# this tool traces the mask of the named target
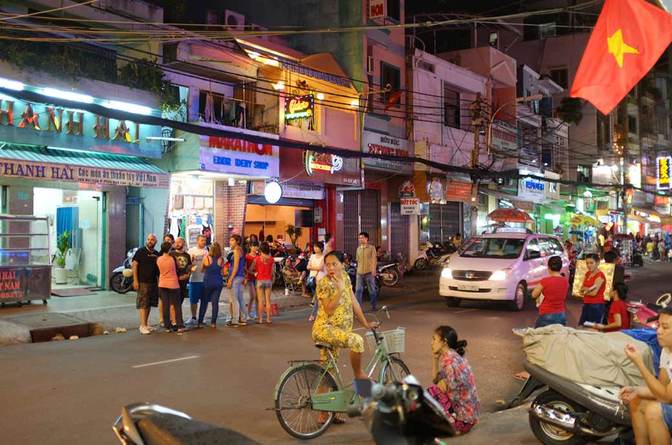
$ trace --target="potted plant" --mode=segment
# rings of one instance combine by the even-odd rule
[[[70,234],[68,231],[64,231],[58,238],[57,243],[57,250],[54,261],[55,268],[54,269],[55,284],[67,284],[67,272],[65,268],[67,253],[70,247]]]
[[[293,225],[287,225],[286,232],[289,237],[291,242],[293,246],[298,247],[297,242],[298,238],[300,238],[302,234],[302,229]]]

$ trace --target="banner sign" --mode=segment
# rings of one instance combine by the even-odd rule
[[[307,183],[284,183],[282,186],[282,194],[283,198],[318,200],[323,200],[325,197],[325,190],[324,185]],[[257,195],[263,195],[264,193],[265,181],[254,181],[253,183],[252,194]]]
[[[472,183],[464,181],[449,180],[447,181],[445,197],[447,201],[471,202],[472,194]]]
[[[10,266],[0,268],[0,301],[16,300],[21,301],[35,299],[46,299],[50,298],[50,285],[51,281],[50,272],[50,266]]]
[[[408,145],[407,140],[397,138],[384,134],[368,131],[364,131],[362,143],[362,150],[366,153],[386,155],[404,158],[409,156]],[[412,170],[412,163],[400,162],[384,159],[364,158],[364,165],[369,168],[397,172],[405,172],[410,174]]]
[[[400,203],[401,215],[420,215],[421,206],[419,198],[401,198]]]
[[[540,202],[544,201],[546,184],[544,180],[531,177],[519,179],[518,198],[534,202]]]
[[[385,0],[369,0],[368,18],[371,19],[381,18],[385,16]]]
[[[669,190],[671,187],[672,165],[672,157],[668,156],[663,157],[658,157],[656,160],[657,182],[657,189],[662,190]]]
[[[333,174],[343,169],[344,162],[342,158],[336,155],[325,153],[319,153],[311,151],[304,151],[304,161],[306,173],[311,176],[317,171],[327,172],[328,173]]]
[[[119,186],[169,188],[169,174],[150,173],[142,171],[129,171],[99,167],[77,166],[64,164],[33,162],[0,158],[0,177],[9,177],[81,183],[106,184]],[[137,168],[143,168],[140,164]]]
[[[310,94],[298,96],[288,97],[285,100],[285,120],[288,121],[297,119],[310,118],[314,115],[314,96]]]
[[[251,176],[274,177],[279,177],[279,147],[275,145],[254,143],[244,139],[223,137],[205,136],[200,136],[201,143],[200,156],[200,169],[204,171]]]

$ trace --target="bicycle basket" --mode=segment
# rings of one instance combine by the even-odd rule
[[[390,353],[401,353],[405,352],[405,336],[406,328],[402,327],[398,327],[398,328],[391,330],[380,332],[378,335],[383,338],[387,352]],[[366,340],[369,348],[373,351],[377,346],[372,332],[366,332]]]

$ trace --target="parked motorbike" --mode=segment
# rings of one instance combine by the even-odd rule
[[[395,261],[391,262],[388,262],[385,264],[378,263],[377,270],[376,281],[381,283],[385,286],[390,287],[396,286],[400,280],[399,264]]]
[[[120,294],[124,294],[131,290],[133,285],[133,279],[131,265],[133,257],[138,249],[139,248],[133,248],[128,251],[126,257],[121,265],[117,266],[112,272],[109,284],[111,289]]]

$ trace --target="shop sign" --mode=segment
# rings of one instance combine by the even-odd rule
[[[285,120],[288,121],[313,117],[314,111],[314,97],[311,93],[307,95],[295,96],[285,98]]]
[[[663,157],[658,157],[656,160],[656,174],[657,179],[656,183],[659,190],[669,190],[671,187],[672,165],[672,157],[668,156]]]
[[[407,158],[409,155],[407,140],[369,131],[364,131],[362,145],[365,153]],[[412,168],[412,164],[407,162],[400,162],[391,160],[374,158],[365,158],[364,163],[365,167],[375,169],[398,172],[406,172],[410,174]]]
[[[401,215],[420,215],[421,206],[419,198],[401,198],[400,203]]]
[[[118,186],[169,188],[169,175],[151,173],[140,171],[130,171],[104,168],[100,167],[76,166],[63,164],[32,162],[5,159],[0,159],[0,177],[13,177],[31,179],[59,181],[66,182],[85,183],[106,184]]]
[[[518,198],[532,202],[542,202],[545,197],[545,192],[546,184],[543,180],[532,177],[527,177],[519,179]]]
[[[0,96],[0,139],[6,142],[29,145],[60,147],[89,151],[131,155],[155,158],[161,158],[161,145],[157,142],[152,143],[145,141],[148,136],[161,137],[160,127],[113,119],[80,110],[74,110],[43,104],[25,102]]]
[[[275,145],[255,143],[241,138],[237,138],[206,136],[200,136],[200,169],[205,171],[250,176],[279,177],[279,147]]]
[[[549,200],[561,200],[560,189],[560,183],[549,181],[545,181],[545,198]],[[560,180],[560,175],[554,172],[546,171],[544,175],[546,179],[556,180]]]
[[[664,215],[670,215],[670,198],[666,196],[662,196],[656,195],[654,198],[654,207],[656,211]]]
[[[304,160],[305,170],[308,175],[311,176],[317,171],[325,172],[333,174],[343,169],[344,162],[342,158],[336,155],[325,153],[319,153],[311,151],[304,151]]]
[[[40,296],[40,298],[47,298],[49,294],[50,289],[49,266],[43,267],[22,267],[4,267],[0,268],[0,300],[17,299],[21,300],[35,298],[35,296]]]
[[[282,184],[284,198],[300,199],[319,200],[324,199],[324,188],[321,184],[286,183]],[[252,187],[252,194],[257,195],[263,195],[264,193],[265,182],[261,181],[254,181]]]
[[[446,187],[445,197],[447,201],[471,202],[472,194],[472,183],[464,181],[448,180]]]
[[[368,13],[369,19],[381,18],[385,16],[385,0],[369,0],[369,4]]]
[[[405,180],[401,185],[399,189],[399,197],[402,198],[415,198],[416,196],[416,190],[414,184],[409,180]]]

